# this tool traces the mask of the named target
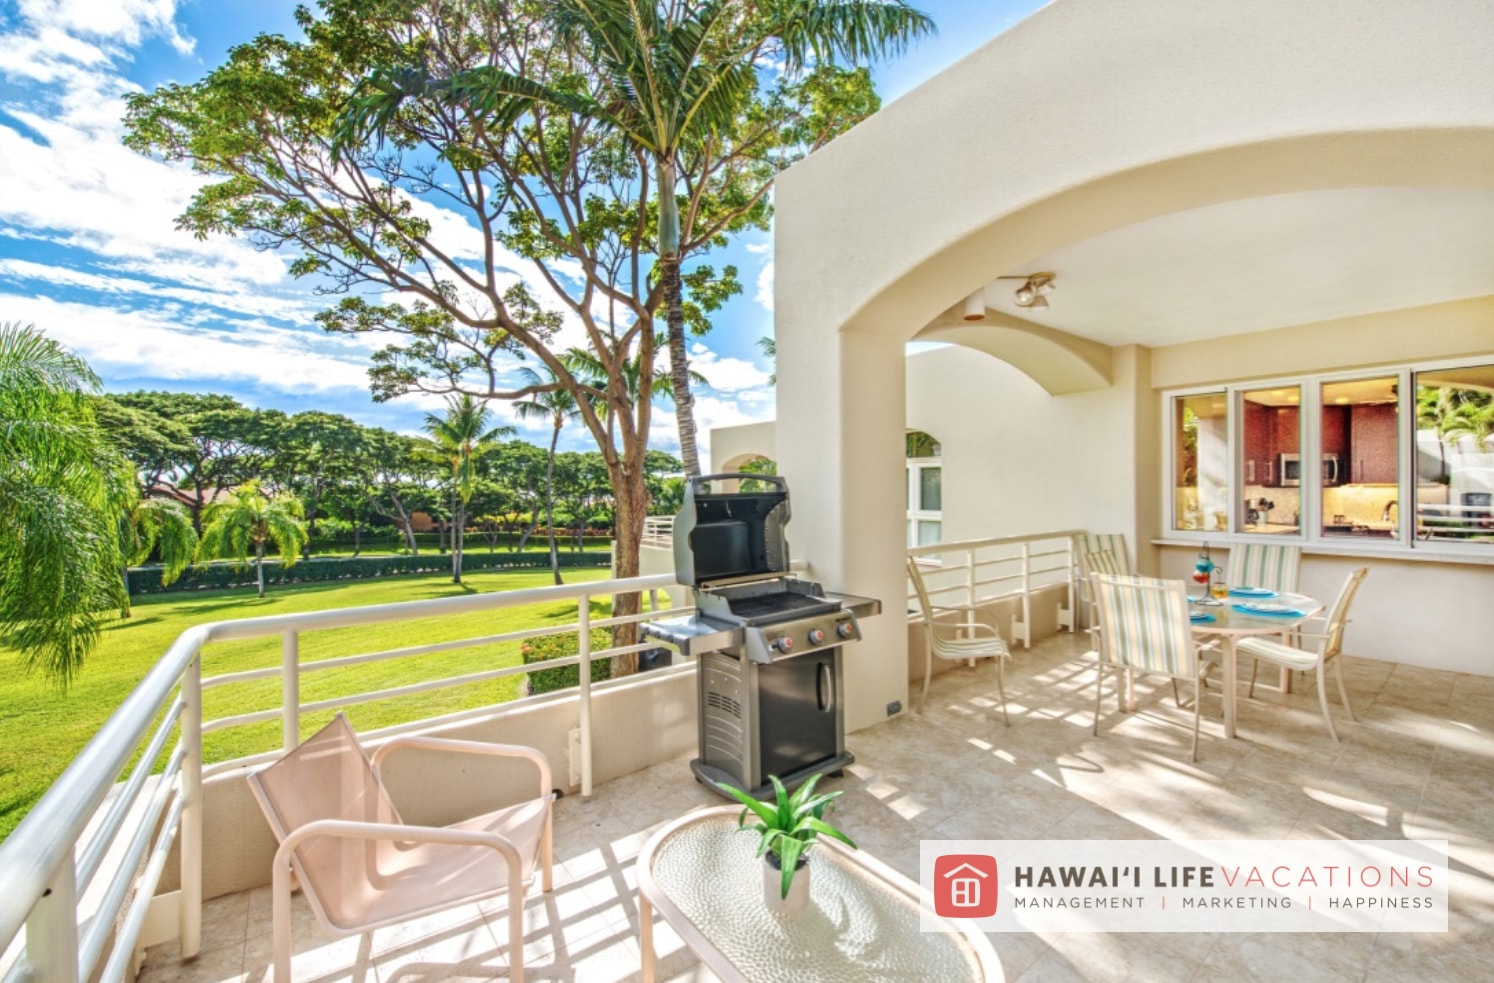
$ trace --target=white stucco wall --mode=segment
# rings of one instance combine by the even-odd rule
[[[1487,54],[1494,43],[1494,5],[1484,0],[1377,3],[1205,0],[1057,0],[784,174],[776,185],[776,333],[779,354],[778,461],[793,481],[799,543],[819,579],[840,588],[889,598],[901,589],[904,343],[989,279],[1072,242],[1161,215],[1249,197],[1331,188],[1405,186],[1494,189],[1494,93]],[[1154,534],[1159,510],[1157,401],[1111,367],[1138,433],[1129,443],[1135,465],[1099,478],[1126,506],[1140,545]],[[905,697],[906,638],[879,630],[869,633],[848,684],[848,718],[854,728],[880,720],[887,701]]]

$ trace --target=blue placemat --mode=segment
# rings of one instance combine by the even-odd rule
[[[1272,590],[1262,588],[1242,587],[1229,589],[1229,595],[1233,597],[1256,598],[1269,598],[1278,596],[1277,592]]]
[[[1204,623],[1211,623],[1217,620],[1214,614],[1206,612],[1195,612],[1190,614],[1190,621],[1195,624]]]
[[[1231,607],[1236,611],[1247,615],[1269,617],[1306,617],[1306,612],[1290,608],[1278,611],[1262,610],[1257,607],[1241,604],[1235,604]]]

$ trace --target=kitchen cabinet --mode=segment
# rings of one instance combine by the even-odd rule
[[[1272,485],[1274,457],[1272,451],[1274,422],[1271,418],[1271,409],[1261,404],[1246,399],[1244,403],[1244,484]]]
[[[1349,481],[1361,484],[1395,484],[1398,479],[1398,439],[1397,410],[1394,404],[1353,405],[1349,417]]]
[[[1341,462],[1346,462],[1349,454],[1348,437],[1348,408],[1343,406],[1327,406],[1323,408],[1321,434],[1322,452],[1326,455],[1338,455]]]
[[[1274,453],[1299,453],[1299,411],[1297,407],[1287,406],[1274,409]]]

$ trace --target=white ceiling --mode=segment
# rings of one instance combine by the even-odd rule
[[[985,288],[988,307],[1110,345],[1164,345],[1478,296],[1494,294],[1494,192],[1459,189],[1371,188],[1306,192],[1235,201],[1161,217],[1070,244],[1000,274],[1056,273],[1049,311],[1034,313],[1015,306],[1011,294],[1020,283],[1001,280]]]

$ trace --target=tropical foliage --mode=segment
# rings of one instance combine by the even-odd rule
[[[796,868],[820,835],[828,836],[855,848],[856,844],[844,833],[824,820],[824,816],[834,799],[842,794],[842,790],[816,795],[814,791],[821,775],[815,774],[790,795],[777,776],[769,776],[775,793],[775,801],[771,804],[760,801],[744,791],[728,784],[718,783],[720,789],[743,804],[745,808],[739,817],[739,829],[750,828],[760,834],[757,856],[772,853],[781,872],[781,896],[787,898]],[[748,827],[749,816],[757,821]]]
[[[462,558],[467,512],[477,487],[477,465],[480,460],[495,449],[500,438],[514,435],[513,427],[491,426],[491,409],[467,394],[449,399],[445,416],[427,414],[423,428],[430,437],[423,448],[425,455],[448,470],[446,478],[451,498],[453,515],[451,549],[453,582],[461,583]]]
[[[0,325],[0,641],[17,649],[27,667],[39,669],[66,687],[96,645],[102,621],[125,605],[120,525],[132,489],[128,467],[96,424],[88,393],[98,390],[99,380],[83,360],[30,326]]]
[[[252,481],[235,490],[224,500],[209,505],[206,512],[205,527],[199,546],[199,554],[204,557],[233,559],[245,567],[253,555],[259,597],[264,597],[265,584],[263,563],[267,547],[274,545],[284,566],[294,566],[307,539],[303,507],[298,499],[288,495],[269,496],[263,491],[257,481]]]

